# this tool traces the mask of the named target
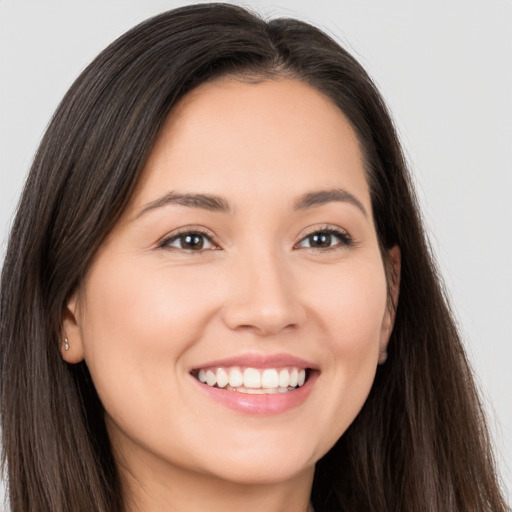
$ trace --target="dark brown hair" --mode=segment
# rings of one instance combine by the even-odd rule
[[[98,247],[115,224],[128,201],[164,121],[176,102],[197,85],[224,75],[270,79],[286,76],[306,82],[332,99],[352,123],[364,152],[378,238],[383,249],[398,245],[402,255],[400,296],[387,364],[379,368],[374,385],[360,414],[335,446],[318,462],[311,496],[316,511],[423,512],[498,512],[506,510],[498,485],[489,440],[474,382],[426,241],[411,183],[392,121],[375,86],[360,65],[330,37],[306,23],[290,19],[275,19],[267,22],[241,8],[225,4],[204,4],[180,8],[157,16],[132,29],[102,52],[74,83],[57,110],[42,141],[26,183],[11,233],[1,280],[0,338],[1,402],[2,435],[12,512],[120,512],[125,509],[119,479],[103,417],[103,410],[84,362],[70,366],[60,358],[61,316],[68,297],[81,282]]]

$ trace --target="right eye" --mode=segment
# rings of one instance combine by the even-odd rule
[[[175,250],[180,250],[188,252],[195,252],[199,253],[206,250],[213,250],[219,248],[214,245],[211,237],[206,232],[198,230],[191,230],[189,231],[183,231],[177,234],[173,234],[162,241],[159,245],[160,248]]]

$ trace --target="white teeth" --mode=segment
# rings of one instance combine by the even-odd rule
[[[306,370],[303,368],[292,367],[284,368],[268,368],[264,369],[248,368],[242,369],[238,367],[226,368],[218,368],[200,369],[196,375],[199,381],[212,387],[224,388],[229,390],[252,394],[266,394],[283,393],[304,385],[306,378]]]
[[[293,368],[291,372],[290,371],[289,386],[296,387],[298,384],[298,372],[297,368]]]
[[[273,369],[267,369],[263,371],[261,378],[261,388],[277,388],[279,385],[279,380],[277,370]]]
[[[229,382],[229,377],[225,370],[221,368],[217,370],[216,378],[217,382],[217,386],[220,388],[224,388]]]
[[[216,375],[213,371],[209,370],[206,373],[206,383],[210,386],[214,386],[217,382]]]
[[[233,390],[234,391],[247,394],[270,394],[285,393],[294,389],[295,388],[282,388],[280,387],[276,388],[255,388],[257,389],[250,388],[240,387]]]
[[[229,371],[229,385],[234,388],[242,386],[244,381],[242,372],[237,368],[234,368]]]
[[[279,387],[283,388],[287,388],[290,384],[289,385],[290,378],[289,373],[287,369],[282,369],[279,373]]]
[[[269,390],[264,389],[260,388],[245,388],[242,392],[248,394],[269,394]]]
[[[244,383],[244,387],[249,388],[261,388],[261,376],[260,372],[256,369],[252,368],[246,368],[243,373]]]

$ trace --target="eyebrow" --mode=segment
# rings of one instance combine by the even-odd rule
[[[368,215],[366,210],[363,205],[354,195],[343,189],[331,189],[329,190],[325,190],[307,193],[300,197],[294,206],[294,210],[301,210],[326,204],[330,202],[345,202],[356,206],[367,217]]]
[[[151,210],[170,205],[178,205],[187,207],[196,208],[217,212],[226,213],[234,213],[227,200],[222,197],[208,194],[190,193],[180,193],[170,192],[162,197],[145,205],[142,209],[134,218],[134,220],[140,217]]]
[[[170,192],[160,198],[145,205],[139,213],[135,216],[133,220],[137,219],[148,212],[158,208],[170,205],[177,205],[194,208],[202,209],[215,212],[233,214],[235,211],[226,199],[220,196],[208,194],[196,193],[182,193]],[[367,212],[363,205],[354,195],[343,189],[331,189],[306,193],[298,198],[294,205],[293,209],[297,211],[320,206],[332,202],[343,202],[351,204],[357,207],[367,217]]]

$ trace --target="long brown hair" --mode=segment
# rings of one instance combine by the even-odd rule
[[[103,410],[84,362],[70,366],[60,358],[61,316],[66,300],[81,282],[98,247],[115,224],[128,201],[162,124],[180,97],[198,85],[223,75],[269,79],[285,76],[304,81],[331,98],[352,122],[364,154],[378,238],[383,250],[396,244],[401,247],[402,261],[400,297],[386,365],[379,367],[370,395],[357,418],[332,449],[317,464],[312,495],[315,511],[432,512],[498,512],[507,510],[498,486],[489,439],[474,382],[426,240],[414,193],[391,118],[374,84],[358,63],[332,39],[314,27],[294,19],[263,20],[244,9],[226,4],[204,4],[180,8],[157,16],[132,29],[103,51],[76,80],[57,110],[37,152],[13,225],[1,278],[0,349],[2,438],[12,512],[123,512],[124,506],[119,478],[103,418]]]

